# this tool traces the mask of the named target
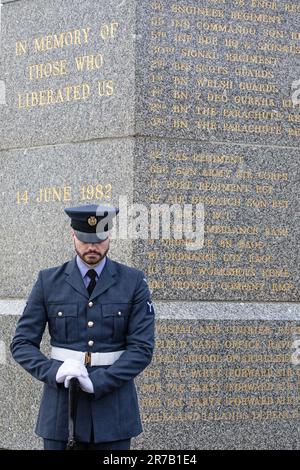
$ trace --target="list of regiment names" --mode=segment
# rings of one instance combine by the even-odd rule
[[[214,137],[219,140],[270,143],[278,142],[296,146],[300,135],[299,97],[300,93],[299,78],[300,34],[297,21],[300,13],[300,6],[298,2],[249,0],[206,0],[199,2],[191,1],[153,1],[149,3],[144,22],[148,32],[147,48],[143,55],[143,67],[149,78],[142,104],[151,118],[144,123],[144,130],[154,134],[164,134],[202,138]]]

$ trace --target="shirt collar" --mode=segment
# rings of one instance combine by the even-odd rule
[[[98,265],[97,265],[92,268],[88,267],[81,259],[77,254],[76,258],[76,262],[82,277],[83,278],[85,277],[87,272],[91,269],[93,269],[96,271],[97,275],[98,279],[106,263],[106,257],[103,258]]]

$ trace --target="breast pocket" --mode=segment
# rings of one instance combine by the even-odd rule
[[[114,303],[112,304],[102,304],[102,317],[101,334],[101,338],[104,339],[122,340],[127,332],[128,325],[128,321],[131,309],[131,303]]]
[[[63,343],[70,343],[79,340],[78,317],[78,308],[77,304],[68,304],[58,303],[56,304],[48,304],[47,306],[49,327],[49,332],[52,338],[57,341]]]

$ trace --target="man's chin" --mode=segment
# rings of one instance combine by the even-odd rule
[[[100,262],[101,260],[101,256],[93,255],[87,255],[85,256],[84,257],[84,261],[88,264],[96,264]]]

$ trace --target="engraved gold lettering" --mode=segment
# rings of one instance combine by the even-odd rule
[[[208,45],[217,46],[218,44],[218,38],[215,36],[199,36],[198,39],[198,43],[201,45]]]
[[[17,199],[17,203],[18,205],[23,204],[28,204],[29,200],[29,195],[28,190],[26,190],[22,192],[21,191],[17,191],[16,197]]]
[[[165,23],[164,18],[161,16],[155,16],[150,18],[150,24],[154,26],[163,26]]]
[[[246,282],[237,281],[235,282],[221,282],[220,286],[222,290],[239,291],[263,291],[264,287],[265,287],[265,283],[261,282],[246,283]]]
[[[216,60],[218,59],[218,55],[216,51],[209,50],[203,49],[201,50],[197,49],[193,49],[185,48],[181,50],[181,56],[187,58],[191,58],[189,57],[195,58],[199,58],[212,60]]]
[[[254,64],[263,65],[272,65],[274,66],[278,64],[279,59],[276,57],[252,54],[234,53],[225,53],[225,57],[227,61],[232,62],[238,62]]]
[[[258,42],[257,45],[257,49],[260,51],[266,52],[267,53],[272,52],[285,54],[298,55],[300,54],[300,46],[293,44],[286,44],[270,43],[266,42],[262,43],[263,42]]]
[[[34,48],[36,52],[42,52],[54,49],[86,44],[89,42],[89,36],[91,31],[91,27],[81,28],[83,29],[64,32],[57,34],[42,36],[34,38]]]
[[[267,185],[256,185],[256,193],[260,194],[264,194],[269,195],[273,194],[274,189],[273,186]]]
[[[223,127],[224,131],[232,132],[236,133],[259,134],[272,134],[279,135],[283,133],[282,127],[278,125],[278,126],[251,124],[232,123],[228,123],[224,122]]]
[[[292,32],[291,35],[291,39],[294,40],[298,40],[299,42],[300,38],[300,32]]]
[[[261,13],[248,12],[244,11],[234,11],[232,12],[231,13],[231,18],[235,20],[246,21],[257,23],[279,24],[283,24],[283,20],[282,17],[278,15],[278,16]]]
[[[209,102],[223,103],[227,103],[228,99],[228,98],[225,94],[221,95],[216,94],[212,93],[208,93],[207,98]]]
[[[167,37],[167,33],[164,31],[151,31],[151,39],[166,39]]]
[[[224,18],[224,11],[220,9],[215,9],[207,7],[193,6],[183,5],[179,5],[173,4],[171,7],[171,11],[172,13],[176,13],[188,15],[199,15],[203,16],[220,18]]]
[[[100,80],[98,83],[98,92],[99,96],[103,97],[104,96],[112,96],[114,93],[114,81],[112,80]]]
[[[58,61],[42,64],[36,64],[28,66],[29,78],[31,80],[37,80],[54,76],[66,75],[68,72],[66,68],[67,66],[67,60],[62,60]]]
[[[238,48],[240,43],[239,42],[238,40],[229,38],[225,38],[225,46],[229,48],[233,48],[236,49]]]
[[[262,272],[262,277],[268,277],[266,278],[275,277],[286,277],[286,278],[290,277],[290,274],[288,270],[284,268],[264,268],[266,269],[262,269],[261,274]]]
[[[271,255],[250,254],[249,254],[248,257],[248,261],[251,263],[264,264],[271,263],[274,261],[274,257]],[[259,243],[261,243],[260,241]]]
[[[217,124],[215,121],[211,121],[197,120],[195,123],[198,129],[203,130],[212,131],[217,129]]]
[[[72,191],[70,186],[63,186],[61,187],[55,186],[51,187],[46,187],[40,188],[37,196],[36,197],[36,202],[40,203],[57,202],[66,202],[71,201],[71,191]]]
[[[292,283],[272,283],[272,290],[276,292],[289,292],[295,288],[295,285]]]
[[[187,19],[180,19],[172,18],[171,21],[171,26],[178,29],[190,29],[190,21]]]
[[[172,127],[175,129],[188,129],[189,125],[188,121],[184,119],[173,119],[172,122]]]
[[[86,56],[81,56],[75,57],[76,67],[78,71],[88,70],[99,70],[103,65],[103,55],[100,53],[96,54],[94,54]]]
[[[290,203],[288,200],[272,200],[272,207],[274,208],[287,209],[289,207]]]
[[[176,33],[175,32],[174,37],[175,42],[182,42],[187,43],[191,41],[192,39],[192,35],[187,33]]]
[[[112,185],[110,184],[97,184],[95,185],[91,184],[87,184],[89,185],[85,185],[80,188],[80,200],[91,200],[96,199],[100,200],[107,199],[111,199],[112,195]]]
[[[183,114],[187,114],[189,110],[189,105],[185,105],[181,104],[177,105],[178,104],[174,104],[172,107],[172,112],[174,113]]]
[[[197,85],[200,87],[205,87],[218,89],[227,90],[233,89],[233,81],[229,80],[227,80],[207,79],[206,77],[202,77],[204,78],[197,79]]]
[[[268,9],[275,11],[277,10],[277,3],[276,1],[264,0],[251,0],[251,7],[257,8]]]
[[[116,37],[116,33],[118,29],[119,25],[119,23],[115,21],[110,22],[112,23],[105,23],[100,26],[100,35],[103,40],[112,39],[113,39]]]
[[[268,107],[275,107],[276,105],[274,99],[260,96],[259,96],[238,95],[234,97],[234,102],[237,104],[245,105],[249,106]]]
[[[89,98],[90,94],[90,87],[88,83],[84,83],[80,85],[67,86],[61,89],[54,90],[50,89],[21,93],[18,94],[18,109],[31,108],[41,106],[51,105],[70,102],[81,100],[85,100]]]
[[[27,41],[17,41],[15,47],[16,56],[20,56],[26,54],[27,50]]]
[[[248,35],[252,36],[256,36],[256,28],[252,26],[248,26],[236,24],[227,23],[213,23],[198,21],[196,24],[197,28],[207,32],[221,33],[226,34],[236,34],[240,36]]]
[[[285,32],[281,30],[273,29],[265,29],[262,31],[263,35],[264,36],[269,37],[273,39],[284,39],[285,37]]]
[[[264,232],[265,237],[288,237],[289,231],[287,227],[265,227]]]

